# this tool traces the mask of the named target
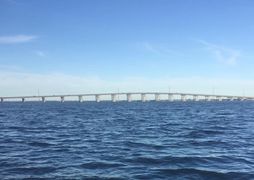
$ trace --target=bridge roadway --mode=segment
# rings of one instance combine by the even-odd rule
[[[37,99],[39,98],[43,102],[50,98],[59,98],[60,101],[63,102],[65,101],[66,97],[77,97],[77,100],[80,102],[84,101],[84,97],[91,97],[91,96],[95,97],[95,102],[99,102],[104,99],[100,98],[103,96],[107,96],[111,97],[111,101],[115,102],[119,99],[116,98],[123,95],[126,96],[126,101],[131,102],[132,100],[132,96],[136,95],[140,95],[140,100],[144,102],[148,101],[147,96],[148,95],[153,95],[155,101],[166,100],[171,101],[178,100],[182,101],[191,100],[196,101],[203,100],[208,101],[215,100],[219,101],[228,100],[234,101],[232,100],[254,100],[254,97],[246,96],[221,95],[204,94],[186,93],[181,93],[153,92],[122,92],[118,93],[107,93],[85,94],[76,94],[54,95],[32,96],[14,96],[0,97],[0,101],[3,102],[7,100],[11,101],[20,100],[24,102],[29,99],[30,100]],[[161,99],[162,94],[163,95],[167,95],[169,97],[166,99]],[[177,99],[174,97],[178,96],[178,98]]]

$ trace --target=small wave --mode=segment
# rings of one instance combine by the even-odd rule
[[[101,176],[83,176],[80,178],[74,177],[69,179],[82,179],[87,180],[85,179],[92,180],[96,180],[100,179],[105,180],[123,180],[127,179],[119,176],[105,176],[99,175]]]
[[[103,169],[110,168],[114,168],[122,166],[126,166],[124,164],[120,163],[116,163],[100,162],[87,162],[89,163],[84,163],[80,165],[81,168],[90,169]]]
[[[223,179],[230,180],[235,179],[240,180],[248,180],[252,178],[253,176],[253,174],[244,173],[240,172],[229,172],[225,173],[214,171],[210,171],[198,169],[190,168],[182,168],[180,169],[158,169],[154,170],[154,173],[161,176],[161,178],[169,177],[173,179],[177,177],[184,177],[188,179],[204,179],[208,180]]]
[[[210,136],[221,134],[225,134],[224,133],[223,131],[215,130],[202,130],[198,129],[200,130],[194,130],[190,132],[187,136],[187,137],[192,138],[200,138]]]
[[[28,145],[38,147],[42,147],[43,148],[52,146],[52,144],[44,142],[41,142],[36,141],[28,143]]]
[[[13,172],[23,174],[39,175],[41,175],[54,172],[54,171],[58,169],[52,166],[47,166],[45,167],[21,167],[13,168],[8,170],[9,172]]]
[[[6,117],[8,115],[2,114],[0,114],[1,119],[2,117]]]
[[[157,159],[149,157],[136,157],[138,158],[125,159],[124,161],[132,163],[144,164],[148,165],[152,165],[159,164],[163,163],[163,160],[161,159]]]
[[[143,148],[141,147],[146,148],[150,148],[155,149],[159,150],[157,149],[161,149],[165,148],[165,146],[151,143],[149,144],[147,143],[137,142],[128,141],[124,143],[127,147],[131,147],[133,148],[137,147],[138,148]]]
[[[205,164],[209,162],[214,161],[215,162],[220,160],[220,158],[204,157],[181,157],[165,156],[157,157],[159,158],[148,157],[142,156],[144,157],[138,157],[124,160],[130,163],[138,164],[153,165],[167,165],[172,164],[184,165],[189,164],[196,165]]]

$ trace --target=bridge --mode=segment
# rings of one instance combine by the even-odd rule
[[[74,98],[79,102],[81,102],[85,101],[87,97],[93,97],[94,101],[99,102],[105,100],[105,97],[109,98],[113,102],[119,101],[119,96],[122,96],[126,97],[122,100],[125,100],[129,102],[134,101],[133,96],[139,97],[140,98],[134,100],[136,101],[138,100],[143,102],[151,100],[160,101],[166,101],[164,100],[171,101],[205,101],[233,101],[237,100],[239,101],[254,100],[254,97],[246,96],[221,95],[204,94],[186,93],[178,93],[156,92],[123,92],[117,93],[108,93],[86,94],[67,94],[59,95],[27,96],[12,96],[0,97],[0,102],[9,101],[19,101],[24,102],[28,100],[32,101],[34,100],[38,100],[38,99],[43,102],[47,102],[45,101],[53,98],[58,99],[60,102],[64,102],[68,97]],[[152,99],[148,99],[147,96],[152,96],[153,98]]]

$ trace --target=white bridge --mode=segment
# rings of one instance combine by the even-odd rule
[[[196,101],[232,101],[236,100],[241,101],[250,100],[254,100],[254,97],[243,96],[221,95],[202,94],[184,93],[177,93],[155,92],[132,92],[124,93],[126,92],[123,92],[119,93],[109,93],[87,94],[72,94],[60,95],[28,96],[18,96],[0,97],[0,101],[2,102],[7,101],[19,101],[24,102],[28,100],[31,101],[40,99],[39,100],[43,102],[44,102],[53,98],[55,99],[59,99],[60,102],[64,102],[68,97],[74,98],[78,101],[81,102],[85,101],[87,97],[93,97],[94,101],[99,102],[105,100],[105,97],[109,98],[113,102],[119,101],[119,96],[124,96],[124,100],[125,100],[129,102],[136,100],[135,101],[139,100],[143,102],[151,100],[160,101],[176,101],[174,100],[181,101],[191,101],[189,100]],[[148,100],[147,96],[153,97],[149,99]],[[135,95],[136,99],[132,99]]]

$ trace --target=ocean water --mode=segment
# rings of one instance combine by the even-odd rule
[[[108,102],[85,102],[81,103],[75,102],[50,102],[42,103],[36,102],[14,103],[5,102],[0,104],[0,179],[254,179],[254,102],[130,102],[120,102],[116,103]]]

